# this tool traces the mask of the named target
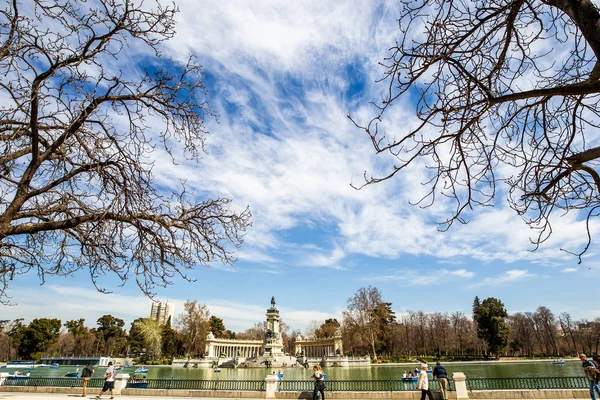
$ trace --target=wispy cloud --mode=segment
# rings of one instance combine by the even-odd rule
[[[512,269],[514,270],[506,270],[503,274],[493,277],[487,277],[480,281],[471,285],[471,287],[492,286],[497,286],[515,282],[527,280],[538,277],[538,275],[531,273],[527,270]]]
[[[451,270],[443,269],[435,271],[416,269],[406,269],[392,275],[388,275],[363,278],[363,281],[403,281],[410,285],[418,285],[422,286],[429,285],[434,285],[442,283],[450,279],[471,279],[475,276],[474,272],[463,269]]]
[[[149,317],[152,301],[148,298],[142,295],[103,294],[93,289],[59,285],[43,285],[44,290],[24,288],[16,288],[13,300],[18,306],[2,306],[2,318],[7,319],[24,318],[27,323],[35,318],[57,318],[64,322],[73,319],[85,318],[87,327],[95,327],[97,319],[104,315],[109,314],[122,319],[126,322],[125,329],[129,329],[131,323],[134,319]],[[183,311],[183,306],[186,300],[196,300],[207,306],[211,313],[223,319],[227,328],[236,331],[243,331],[264,320],[265,311],[268,306],[267,299],[264,304],[251,304],[241,301],[230,301],[222,299],[203,299],[196,296],[192,299],[170,298],[160,299],[174,305],[174,322]],[[339,314],[323,312],[317,309],[296,309],[292,307],[280,307],[281,314],[289,326],[298,329],[304,328],[311,321],[316,319],[339,318]]]
[[[560,271],[563,273],[573,273],[578,271],[578,269],[577,268],[567,267],[569,268],[565,268]]]

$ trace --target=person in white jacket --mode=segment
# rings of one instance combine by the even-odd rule
[[[426,395],[428,396],[429,400],[433,400],[433,396],[431,391],[429,389],[429,385],[427,373],[428,368],[427,364],[423,363],[421,365],[421,369],[418,376],[417,386],[417,390],[421,390],[421,400],[425,400]]]

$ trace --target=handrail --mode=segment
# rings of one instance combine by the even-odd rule
[[[466,383],[467,389],[471,391],[482,390],[513,390],[526,389],[533,390],[556,389],[589,389],[589,383],[586,377],[532,377],[510,378],[467,378]],[[151,389],[169,389],[251,391],[265,392],[267,383],[263,380],[209,380],[187,379],[145,379],[143,380],[129,380],[126,388]],[[326,390],[332,392],[383,392],[416,391],[416,381],[410,381],[399,379],[387,380],[325,380]],[[17,379],[5,379],[2,386],[59,387],[80,387],[82,383],[82,378],[46,377],[32,377]],[[278,381],[278,390],[282,392],[312,392],[314,388],[314,381],[308,380],[284,380]],[[100,378],[92,378],[87,387],[94,388],[102,387],[104,380]],[[429,379],[429,388],[434,391],[439,390],[439,384],[437,380]],[[448,391],[455,391],[454,381],[448,379]]]
[[[585,389],[589,388],[589,380],[585,377],[531,377],[509,378],[469,378],[466,380],[467,390],[503,390],[526,389],[533,389],[537,390],[548,389]]]
[[[35,377],[25,378],[23,377],[19,379],[5,379],[2,386],[15,386],[50,387],[81,387],[83,379],[79,378],[49,377]],[[101,388],[104,383],[104,379],[100,378],[93,378],[88,381],[88,387],[95,388]]]

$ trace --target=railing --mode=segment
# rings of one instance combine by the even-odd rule
[[[528,377],[526,378],[470,378],[466,380],[467,390],[508,390],[523,389],[527,390],[550,389],[589,389],[589,380],[585,377]],[[145,389],[169,389],[243,391],[265,392],[266,382],[262,380],[206,380],[184,379],[148,379],[141,381],[129,381],[126,387]],[[377,392],[416,391],[416,381],[393,380],[325,380],[326,390],[330,392]],[[32,377],[28,379],[4,379],[3,386],[56,387],[82,387],[82,378],[62,378]],[[278,390],[284,392],[312,392],[314,388],[314,381],[284,380],[278,381]],[[88,383],[89,388],[99,388],[103,386],[104,380],[100,378],[93,378]],[[439,390],[439,384],[437,380],[429,380],[429,388],[434,391]],[[455,391],[454,380],[448,379],[448,391]]]
[[[57,377],[53,378],[43,377],[32,377],[28,379],[5,379],[3,385],[4,386],[32,386],[36,387],[40,386],[59,387],[82,387],[82,378],[69,378]],[[89,381],[87,386],[93,388],[101,388],[104,383],[104,379],[100,378],[94,378]]]
[[[503,390],[526,389],[585,389],[589,388],[589,382],[587,378],[583,377],[535,377],[513,378],[469,378],[466,380],[467,390]]]
[[[265,380],[205,380],[183,379],[146,379],[142,381],[128,381],[127,388],[158,389],[176,389],[199,390],[218,390],[241,391],[265,391]]]
[[[416,391],[416,381],[405,381],[401,380],[329,380],[325,381],[326,391],[335,392],[381,392],[404,391]],[[279,391],[294,392],[312,392],[314,388],[314,381],[303,381],[281,380],[278,387]],[[439,390],[439,384],[437,380],[429,380],[429,388],[432,390]],[[455,391],[454,382],[449,379],[448,386],[448,391]]]

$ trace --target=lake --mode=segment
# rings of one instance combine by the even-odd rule
[[[449,374],[453,372],[463,372],[468,377],[478,378],[517,377],[574,376],[584,376],[580,360],[570,360],[564,365],[555,365],[547,361],[505,362],[443,363]],[[261,380],[274,369],[258,368],[223,369],[218,373],[211,369],[197,368],[173,368],[169,366],[146,366],[149,370],[145,377],[155,379],[197,379],[246,380]],[[397,379],[401,378],[404,371],[414,370],[418,363],[387,365],[383,364],[362,368],[352,368],[330,367],[324,369],[329,379],[342,380],[376,380]],[[36,377],[59,377],[75,369],[72,365],[58,368],[37,368],[33,371],[19,370],[23,373],[29,372]],[[282,368],[281,372],[285,375],[284,379],[295,380],[309,380],[312,374],[312,368]],[[94,377],[101,377],[107,367],[96,367]],[[125,369],[118,372],[133,375],[134,369]],[[15,368],[1,368],[0,372],[14,372]]]

